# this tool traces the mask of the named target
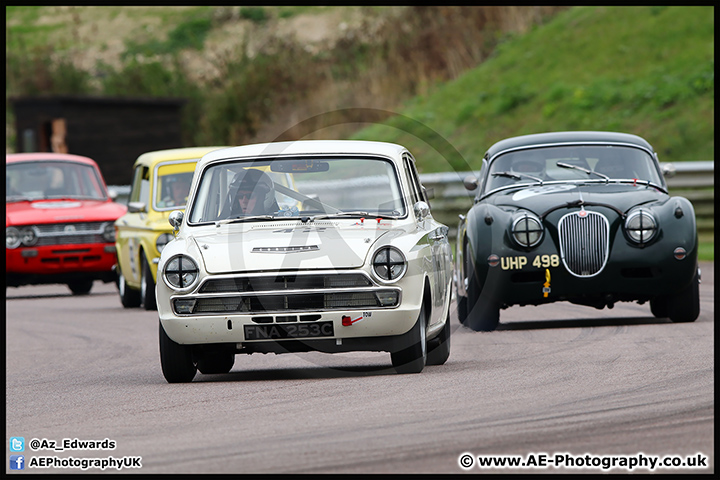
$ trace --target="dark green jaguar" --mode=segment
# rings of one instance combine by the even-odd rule
[[[686,198],[669,196],[664,176],[675,172],[668,163],[664,172],[651,145],[639,136],[623,133],[578,131],[535,134],[505,139],[493,145],[484,155],[480,180],[470,177],[465,180],[466,189],[478,191],[471,209],[459,221],[455,284],[460,322],[476,331],[492,331],[498,326],[501,309],[514,305],[534,305],[562,301],[599,308],[612,308],[615,302],[626,301],[649,302],[652,314],[659,318],[667,317],[674,322],[693,322],[699,315],[699,291],[700,273],[697,261],[698,240],[694,208]]]

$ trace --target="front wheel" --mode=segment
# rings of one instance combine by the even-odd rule
[[[450,338],[451,334],[450,319],[450,315],[448,311],[448,315],[445,321],[445,324],[439,335],[428,343],[428,351],[426,365],[441,365],[445,363],[449,357],[450,353]]]
[[[693,322],[698,318],[700,310],[699,291],[699,275],[696,267],[696,272],[690,284],[685,288],[676,294],[671,296],[667,297],[667,315],[673,323],[684,323]]]
[[[93,284],[93,280],[80,280],[68,283],[69,288],[74,295],[87,295],[91,291]]]
[[[120,269],[118,275],[118,287],[121,303],[124,308],[132,308],[139,307],[141,303],[141,299],[140,292],[129,287],[126,282],[124,275]]]
[[[234,364],[235,358],[235,354],[231,352],[204,352],[200,358],[198,359],[197,366],[198,371],[203,374],[222,374],[230,372]]]
[[[499,323],[499,313],[500,307],[499,303],[487,294],[483,294],[476,275],[473,261],[469,259],[466,265],[467,279],[467,297],[465,325],[475,331],[492,331],[496,329]]]
[[[163,374],[168,383],[184,383],[191,382],[195,376],[197,371],[197,367],[193,361],[191,347],[187,345],[178,344],[168,337],[161,323],[159,323],[159,345],[161,365]]]
[[[421,373],[427,360],[426,321],[426,315],[424,303],[420,311],[417,321],[409,333],[409,346],[397,351],[391,353],[391,358],[392,364],[398,374]]]
[[[142,266],[141,289],[140,293],[141,303],[145,310],[157,310],[155,291],[155,283],[153,279],[149,264],[142,253]]]

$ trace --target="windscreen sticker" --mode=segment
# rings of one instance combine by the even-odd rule
[[[513,201],[518,201],[538,195],[548,194],[553,193],[561,192],[574,189],[578,186],[570,184],[560,184],[558,185],[554,185],[538,186],[525,189],[515,193],[512,197]]]

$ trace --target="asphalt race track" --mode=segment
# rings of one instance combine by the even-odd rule
[[[515,307],[501,312],[501,328],[491,333],[476,333],[459,325],[453,311],[452,355],[444,366],[430,366],[418,375],[395,375],[387,353],[238,355],[232,372],[222,375],[198,375],[192,384],[170,385],[163,379],[159,362],[156,312],[122,308],[114,285],[96,282],[90,296],[73,297],[64,285],[8,288],[6,295],[6,455],[24,455],[24,469],[36,473],[100,473],[101,468],[40,468],[40,464],[81,467],[83,459],[118,459],[128,466],[122,473],[492,473],[713,473],[714,465],[714,264],[702,263],[701,316],[695,323],[677,324],[651,316],[649,305],[619,303],[611,310],[600,310],[563,303],[538,307]],[[512,468],[479,468],[479,459],[520,458],[527,466]],[[685,463],[683,468],[652,468],[639,462],[654,458]],[[24,438],[24,451],[12,451],[11,436]],[[80,450],[81,442],[96,440],[95,449]],[[602,469],[611,458],[618,462],[614,468]],[[106,466],[105,474],[118,469]]]

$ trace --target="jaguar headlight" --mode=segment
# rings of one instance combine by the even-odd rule
[[[173,235],[169,233],[164,233],[160,235],[159,235],[156,241],[156,247],[159,253],[161,253],[167,243],[174,239]]]
[[[394,282],[398,280],[403,276],[407,269],[407,263],[403,254],[397,249],[393,247],[382,247],[374,254],[372,262],[372,268],[375,275],[381,280],[387,282]]]
[[[186,255],[180,255],[171,258],[165,266],[164,271],[164,277],[168,285],[175,289],[185,290],[193,286],[197,282],[199,271],[197,265],[193,259]]]
[[[6,249],[14,249],[21,245],[21,236],[20,232],[17,228],[13,227],[7,227],[6,230]]]
[[[647,243],[654,238],[657,232],[657,223],[654,217],[648,210],[639,209],[630,213],[627,217],[625,223],[625,230],[629,238],[634,242],[643,245]]]
[[[528,248],[538,245],[541,241],[544,229],[539,218],[532,214],[526,213],[516,219],[512,224],[511,233],[514,240],[519,246]]]

